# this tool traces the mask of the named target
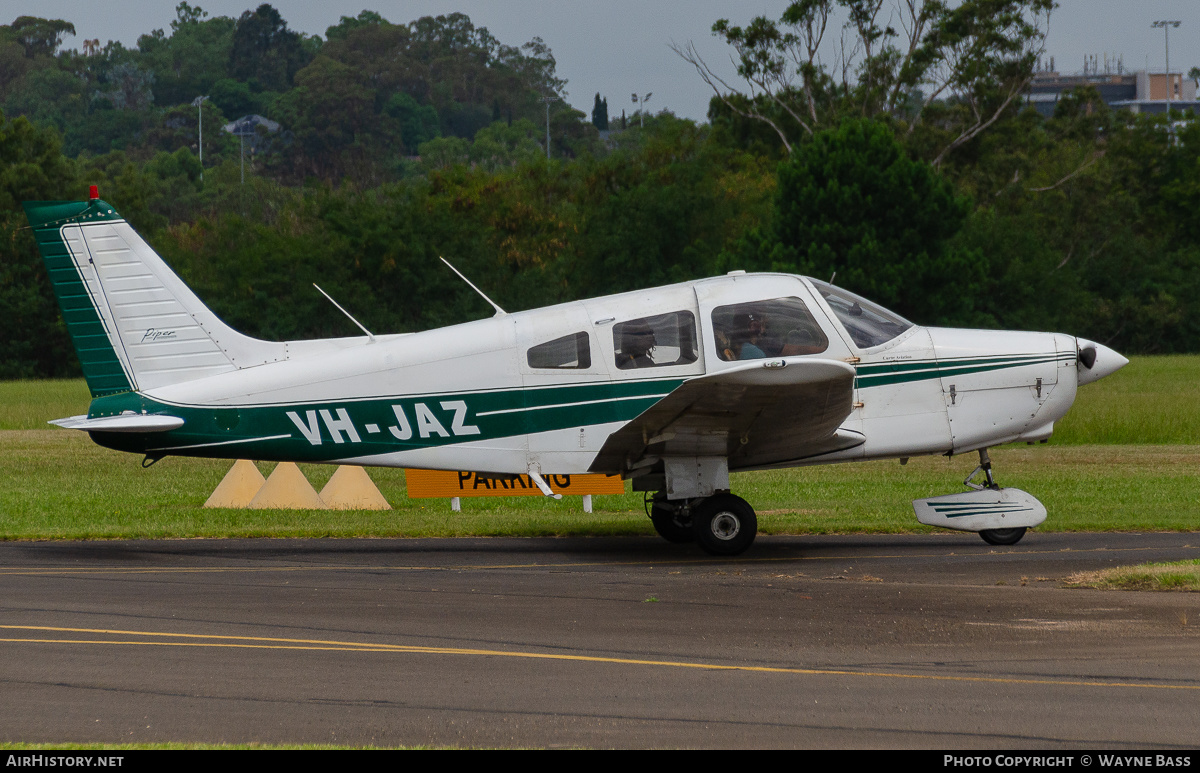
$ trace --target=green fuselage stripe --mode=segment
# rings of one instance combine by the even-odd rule
[[[166,404],[135,392],[94,400],[89,415],[94,418],[127,412],[170,415],[185,419],[183,428],[157,433],[93,433],[94,440],[108,447],[137,453],[191,455],[319,462],[350,457],[385,454],[579,427],[631,420],[683,383],[682,379],[637,381],[394,397],[377,397],[303,404],[209,407]]]
[[[856,381],[856,388],[867,388],[977,373],[1056,362],[1073,362],[1076,354],[1068,352],[1055,354],[1023,355],[989,358],[966,358],[943,360],[908,361],[892,363],[875,363],[859,366]]]

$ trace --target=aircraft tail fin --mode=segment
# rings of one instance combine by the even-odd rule
[[[86,202],[24,202],[24,207],[93,397],[133,390],[151,389],[286,358],[286,344],[262,341],[244,336],[222,323],[115,210],[94,195]]]

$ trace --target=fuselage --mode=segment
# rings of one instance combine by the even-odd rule
[[[312,353],[164,386],[95,399],[88,416],[169,414],[185,421],[177,430],[148,433],[92,432],[101,445],[154,456],[186,455],[524,473],[622,472],[594,468],[597,455],[609,436],[689,379],[740,366],[753,359],[791,363],[820,359],[851,363],[856,370],[853,407],[842,428],[866,439],[854,447],[803,459],[781,460],[777,466],[965,452],[1015,440],[1044,440],[1072,404],[1078,383],[1125,362],[1115,352],[1099,346],[1100,361],[1085,369],[1080,362],[1080,348],[1098,346],[1063,334],[929,328],[914,325],[837,288],[790,274],[739,274],[557,305],[413,334],[341,341],[337,346],[312,345]],[[645,352],[636,347],[638,337],[655,342]]]

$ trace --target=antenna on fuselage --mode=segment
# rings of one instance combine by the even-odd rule
[[[834,281],[836,277],[836,269],[832,274],[828,284],[833,285],[834,285]]]
[[[376,340],[374,335],[368,330],[351,315],[327,293],[313,282],[313,286],[323,295],[340,311],[366,334],[370,342],[374,342]]]
[[[438,257],[457,275],[465,282],[479,295],[496,310],[495,316],[502,316],[508,314],[504,310],[493,301],[460,272],[448,261],[443,257]]]

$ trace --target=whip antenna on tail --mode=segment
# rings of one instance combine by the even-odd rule
[[[312,285],[323,295],[340,311],[366,334],[370,342],[375,342],[375,336],[360,323],[347,311],[339,304],[327,293],[315,283]]]

